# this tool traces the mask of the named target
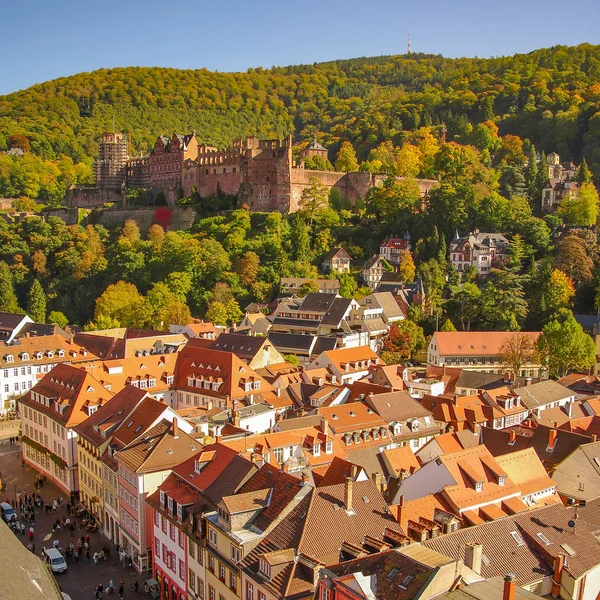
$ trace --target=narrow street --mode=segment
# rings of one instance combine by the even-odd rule
[[[134,579],[140,583],[137,598],[144,600],[150,596],[143,592],[144,575],[139,575],[135,570],[127,568],[122,570],[116,549],[102,533],[79,530],[80,520],[67,514],[66,507],[69,498],[53,484],[47,482],[40,491],[43,502],[48,502],[64,496],[64,503],[48,515],[43,508],[35,513],[34,536],[35,551],[39,557],[44,547],[51,547],[54,540],[58,540],[61,548],[65,548],[72,540],[75,545],[78,537],[90,534],[90,557],[88,561],[82,553],[78,562],[68,561],[68,572],[56,576],[57,581],[63,592],[67,593],[74,600],[94,600],[94,590],[99,584],[103,584],[105,591],[111,578],[115,586],[115,592],[112,597],[118,599],[119,580],[125,580],[123,599],[130,600],[136,596],[131,589]],[[1,497],[2,501],[10,502],[19,498],[19,494],[31,494],[35,492],[34,483],[38,474],[34,469],[21,465],[21,444],[11,445],[8,439],[0,439],[0,475],[6,487]],[[56,535],[52,535],[52,522],[62,517],[69,518],[76,523],[77,527],[71,536],[70,532],[60,529]],[[96,565],[92,559],[94,552],[110,546],[110,557]],[[26,522],[27,528],[25,534],[16,536],[26,547],[29,543],[28,529],[30,525]],[[17,501],[17,513],[20,522],[24,522],[21,516]],[[107,598],[111,596],[105,592],[102,598]],[[146,579],[152,574],[145,574]]]

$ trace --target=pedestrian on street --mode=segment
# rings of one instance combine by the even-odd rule
[[[107,591],[107,592],[112,595],[114,592],[114,586],[113,581],[111,578],[108,584]]]
[[[102,584],[99,584],[97,588],[99,593],[99,599],[101,600],[103,592],[104,589]]]
[[[122,579],[121,578],[119,588],[119,592],[120,600],[123,600],[124,588],[124,580]]]
[[[91,538],[89,534],[88,534],[85,539],[86,542],[89,546]]]
[[[93,554],[93,560],[96,566],[97,564],[98,566],[99,558],[98,551]]]
[[[89,562],[90,558],[90,553],[89,548],[86,548],[85,553],[86,558]]]

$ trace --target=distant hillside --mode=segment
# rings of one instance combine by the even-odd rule
[[[353,142],[361,160],[380,142],[389,139],[401,144],[405,132],[429,125],[446,125],[448,140],[459,139],[480,122],[494,118],[502,135],[509,133],[531,139],[539,150],[556,151],[565,159],[579,160],[584,155],[596,173],[600,172],[600,47],[585,44],[575,47],[559,46],[522,55],[489,59],[448,59],[438,56],[418,55],[365,58],[270,69],[251,69],[245,73],[215,73],[204,70],[183,70],[156,68],[125,68],[95,71],[48,82],[0,98],[0,150],[6,149],[9,135],[23,133],[30,140],[32,152],[53,160],[63,152],[77,162],[88,160],[95,155],[98,136],[115,122],[117,130],[131,130],[134,151],[148,151],[157,134],[195,130],[201,140],[223,147],[241,136],[282,137],[290,132],[302,140],[320,131],[320,140],[335,152],[343,139]]]

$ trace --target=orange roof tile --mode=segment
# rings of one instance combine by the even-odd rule
[[[520,332],[494,331],[476,332],[478,331],[460,332],[434,332],[434,339],[438,349],[440,356],[469,356],[473,355],[482,356],[496,356],[500,354],[500,350],[507,337],[511,335],[527,336],[534,344],[540,336],[540,332]]]

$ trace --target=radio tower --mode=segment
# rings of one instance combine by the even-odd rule
[[[411,52],[411,36],[409,32],[408,36],[407,53],[408,54],[412,53]]]

